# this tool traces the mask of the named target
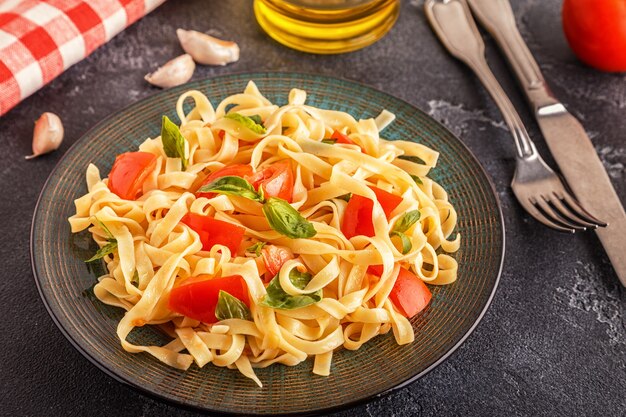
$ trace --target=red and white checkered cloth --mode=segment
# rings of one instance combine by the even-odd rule
[[[84,58],[99,46],[108,41],[118,33],[165,1],[159,0],[0,0],[0,115],[4,114],[14,106],[60,74],[66,69]]]

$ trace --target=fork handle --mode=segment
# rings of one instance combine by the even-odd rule
[[[473,13],[481,24],[491,35],[496,41],[505,55],[531,105],[535,111],[551,105],[558,104],[558,100],[554,97],[545,80],[538,65],[520,34],[515,19],[509,0],[467,0]]]
[[[514,138],[518,157],[524,159],[536,156],[537,152],[516,110],[490,69],[484,55],[484,44],[465,2],[461,0],[426,0],[424,7],[426,15],[433,29],[450,53],[468,65],[479,78],[498,106]]]

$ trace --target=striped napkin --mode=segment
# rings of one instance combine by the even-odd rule
[[[69,67],[87,56],[98,47],[109,40],[125,28],[161,4],[164,0],[0,0],[0,116],[53,79]]]

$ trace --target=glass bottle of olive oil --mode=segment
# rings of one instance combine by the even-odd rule
[[[400,0],[254,0],[254,10],[258,23],[272,38],[285,45],[298,50],[321,54],[333,54],[353,51],[374,43],[389,31],[399,16]]]

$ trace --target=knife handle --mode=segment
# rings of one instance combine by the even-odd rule
[[[495,39],[506,56],[528,100],[536,113],[546,108],[555,109],[551,106],[560,104],[554,97],[548,87],[538,65],[519,32],[509,0],[467,0],[473,13],[482,25]]]
[[[484,56],[484,44],[467,5],[464,0],[426,0],[424,4],[425,13],[433,29],[441,41],[451,54],[465,63],[473,70],[496,103],[515,141],[517,157],[523,159],[536,156],[537,151],[525,128],[521,119],[515,108],[491,71]]]

